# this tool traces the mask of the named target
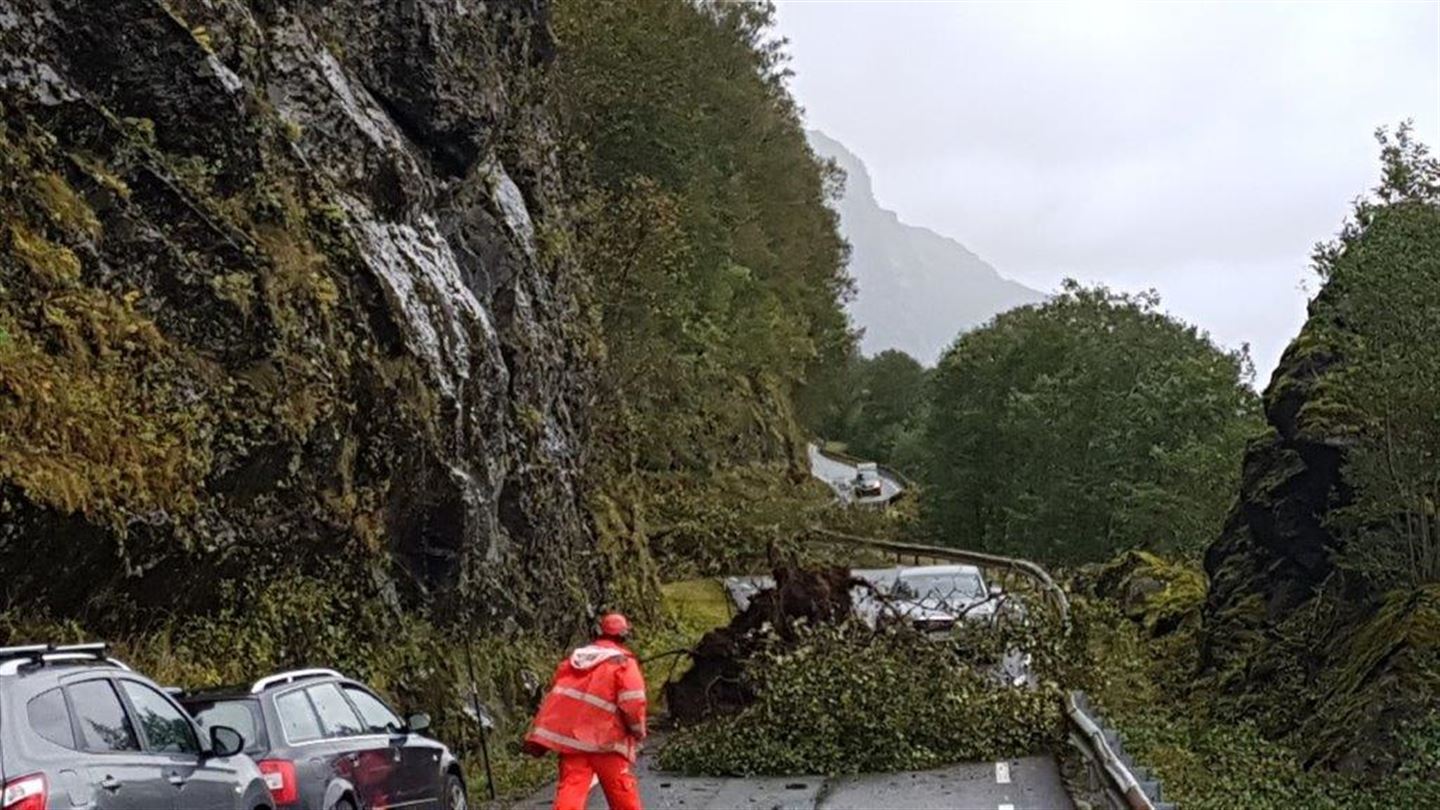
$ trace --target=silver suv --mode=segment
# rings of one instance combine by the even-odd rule
[[[41,645],[0,649],[0,810],[273,810],[274,805],[259,769],[243,751],[246,743],[234,729],[216,726],[206,736],[173,698],[153,682],[106,655],[104,643],[66,646]]]

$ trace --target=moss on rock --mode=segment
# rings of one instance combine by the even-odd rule
[[[1241,490],[1222,535],[1206,552],[1205,566],[1211,582],[1204,613],[1201,667],[1219,693],[1218,705],[1234,716],[1253,720],[1265,735],[1294,742],[1307,765],[1319,764],[1374,776],[1404,766],[1396,728],[1440,701],[1440,683],[1433,674],[1437,655],[1435,586],[1440,579],[1440,530],[1434,508],[1434,471],[1440,448],[1435,392],[1440,373],[1433,348],[1440,335],[1433,315],[1440,306],[1440,165],[1402,128],[1392,137],[1381,132],[1386,184],[1361,203],[1336,242],[1317,252],[1317,269],[1326,281],[1299,336],[1287,349],[1264,396],[1270,432],[1247,448]]]

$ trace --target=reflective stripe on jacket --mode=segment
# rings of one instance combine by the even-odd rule
[[[602,639],[574,651],[557,669],[551,688],[543,702],[527,737],[528,741],[560,753],[591,753],[616,752],[634,761],[638,742],[646,736],[646,688],[638,662],[630,651],[618,643]]]

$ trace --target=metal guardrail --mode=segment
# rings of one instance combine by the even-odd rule
[[[1085,760],[1090,789],[1103,793],[1109,810],[1174,810],[1177,805],[1162,802],[1159,781],[1137,778],[1132,764],[1124,754],[1117,735],[1092,718],[1087,698],[1080,691],[1067,694],[1063,709],[1070,731],[1070,741],[1081,753]],[[972,565],[1010,570],[1033,579],[1046,595],[1067,629],[1070,623],[1070,604],[1066,593],[1040,565],[1027,560],[946,547],[888,541],[845,534],[818,527],[811,527],[811,533],[827,540],[919,558],[943,559]]]
[[[1065,710],[1070,729],[1070,743],[1080,751],[1085,763],[1088,788],[1104,797],[1106,807],[1110,810],[1176,810],[1177,804],[1162,801],[1162,785],[1140,770],[1139,778],[1133,762],[1124,752],[1117,734],[1094,718],[1086,696],[1078,691],[1067,695]]]

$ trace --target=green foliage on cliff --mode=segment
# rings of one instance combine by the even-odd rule
[[[799,450],[790,399],[794,388],[817,368],[845,356],[853,340],[839,302],[848,289],[843,267],[846,251],[827,203],[831,174],[810,152],[784,81],[783,53],[770,37],[773,8],[768,4],[559,0],[552,11],[561,48],[555,77],[576,154],[583,156],[589,179],[576,247],[593,280],[606,343],[600,425],[605,452],[618,466],[662,470],[795,457]]]
[[[93,211],[62,174],[68,162],[45,137],[23,127],[0,123],[0,175],[9,178],[0,206],[7,225],[0,237],[0,326],[8,338],[0,343],[0,482],[9,481],[48,507],[119,526],[135,513],[194,511],[196,482],[209,466],[204,437],[210,416],[205,405],[187,401],[179,385],[188,365],[139,306],[139,292],[116,295],[83,282],[81,261],[74,250],[95,237],[100,226]]]
[[[843,444],[845,451],[856,456],[908,468],[918,464],[925,408],[927,404],[929,371],[909,355],[897,350],[886,350],[872,357],[852,356],[845,363],[826,369],[805,386],[799,399],[802,420],[813,434]]]
[[[1206,555],[1212,582],[1204,640],[1206,669],[1226,716],[1252,718],[1267,737],[1295,747],[1307,763],[1371,775],[1401,772],[1415,763],[1402,744],[1401,728],[1432,711],[1440,694],[1440,478],[1440,386],[1440,325],[1440,166],[1403,126],[1393,133],[1379,132],[1384,180],[1371,197],[1361,200],[1337,239],[1317,249],[1316,269],[1326,284],[1310,306],[1310,317],[1285,356],[1265,399],[1273,432],[1249,453],[1239,503],[1227,531]]]
[[[1246,386],[1251,372],[1246,354],[1218,350],[1204,334],[1161,313],[1154,294],[1127,295],[1070,283],[1051,301],[999,315],[990,325],[961,336],[936,368],[923,441],[924,512],[931,531],[944,542],[1058,562],[1097,560],[1128,548],[1196,551],[1217,534],[1236,485],[1239,455],[1246,439],[1258,429],[1256,395]]]
[[[1440,218],[1440,163],[1402,127],[1393,137],[1380,133],[1385,180],[1374,200],[1360,202],[1353,221],[1335,242],[1319,249],[1316,267],[1328,289],[1312,311],[1318,340],[1329,345],[1341,361],[1308,408],[1326,408],[1333,438],[1347,438],[1344,478],[1353,489],[1353,501],[1330,517],[1330,525],[1345,547],[1341,566],[1363,577],[1373,591],[1440,583],[1440,422]]]
[[[405,706],[430,710],[451,743],[468,730],[458,708],[468,680],[459,642],[474,641],[481,695],[504,715],[507,743],[527,719],[523,671],[548,672],[565,640],[584,631],[587,608],[623,607],[649,631],[658,630],[656,548],[667,573],[750,565],[830,505],[830,494],[786,466],[801,453],[790,401],[795,385],[853,341],[842,311],[844,247],[826,203],[834,178],[807,150],[763,5],[559,1],[546,25],[547,4],[172,2],[56,6],[21,0],[0,38],[10,80],[0,119],[0,556],[8,575],[0,642],[108,637],[137,668],[190,688],[300,665],[328,664],[370,681]],[[66,561],[66,577],[31,562],[42,556]],[[514,775],[534,770],[502,757]]]
[[[1195,677],[1203,591],[1192,586],[1205,577],[1194,563],[1132,552],[1102,565],[1086,567],[1076,575],[1075,611],[1093,617],[1089,636],[1092,683],[1087,687],[1108,721],[1119,730],[1127,752],[1163,782],[1165,798],[1182,807],[1219,810],[1240,806],[1257,809],[1430,807],[1440,801],[1440,759],[1435,715],[1419,714],[1400,728],[1396,741],[1403,764],[1393,777],[1377,783],[1312,767],[1304,741],[1269,739],[1255,716],[1235,716],[1225,712],[1210,683]],[[1302,704],[1304,686],[1288,683],[1273,698]]]

